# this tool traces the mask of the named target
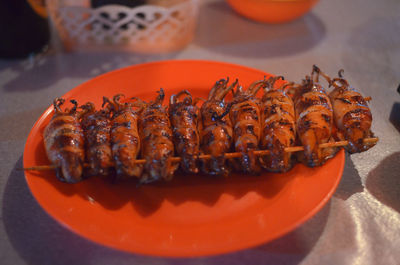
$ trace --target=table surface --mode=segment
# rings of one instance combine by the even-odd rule
[[[400,2],[396,0],[352,0],[322,1],[307,15],[291,23],[279,25],[267,25],[250,21],[237,15],[222,0],[208,0],[201,3],[200,18],[195,39],[188,47],[179,52],[161,55],[141,55],[125,53],[65,53],[55,45],[50,52],[32,59],[12,61],[0,60],[0,196],[1,200],[0,225],[0,259],[2,264],[267,264],[397,264],[400,259],[400,156],[400,127],[394,125],[400,123],[400,95],[396,92],[400,79]],[[332,75],[342,68],[352,85],[373,98],[370,105],[374,118],[373,131],[380,139],[379,143],[369,151],[360,154],[346,155],[346,163],[341,183],[332,198],[321,211],[300,227],[279,239],[254,248],[218,256],[187,259],[168,259],[130,254],[101,246],[82,238],[63,227],[45,213],[32,196],[21,171],[24,144],[32,126],[54,98],[64,94],[72,88],[100,74],[129,65],[167,59],[203,59],[230,62],[256,68],[270,73],[283,75],[289,80],[299,80],[311,71],[311,64],[316,64]]]

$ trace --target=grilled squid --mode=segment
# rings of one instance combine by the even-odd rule
[[[103,100],[104,100],[103,106],[107,105],[106,109],[110,109],[112,113],[111,124],[111,129],[110,133],[111,137],[111,149],[117,175],[119,178],[134,177],[140,177],[142,172],[142,166],[135,163],[135,161],[139,154],[141,145],[138,128],[138,123],[139,115],[131,103],[121,103],[120,100],[123,95],[119,94],[114,96],[112,101],[104,96]]]
[[[211,175],[222,175],[226,176],[229,172],[225,162],[225,153],[230,151],[232,143],[233,130],[231,121],[229,117],[229,110],[227,110],[227,105],[224,101],[224,98],[228,92],[232,90],[237,85],[237,80],[229,86],[228,85],[229,79],[226,80],[222,79],[216,83],[210,92],[208,98],[201,108],[202,125],[201,140],[201,150],[203,154],[209,154],[213,157],[209,160],[203,161],[202,167],[202,171]]]
[[[337,140],[346,140],[350,143],[346,148],[350,153],[363,152],[374,146],[377,143],[364,143],[364,138],[374,137],[371,131],[372,117],[370,109],[367,104],[367,102],[361,94],[349,85],[349,83],[343,77],[343,70],[340,70],[338,74],[339,78],[330,79],[325,73],[321,72],[319,68],[316,70],[321,73],[334,88],[329,95],[333,106],[334,116],[334,120],[338,130],[336,134]]]
[[[301,87],[301,92],[295,102],[297,131],[299,139],[304,147],[304,153],[299,153],[305,157],[300,156],[300,160],[303,160],[307,165],[312,167],[321,165],[328,159],[335,155],[336,149],[334,148],[319,148],[319,144],[333,142],[334,140],[332,136],[333,122],[333,109],[329,98],[325,90],[318,82],[318,72],[315,77],[316,69],[314,66],[311,77],[307,76]]]
[[[197,159],[200,152],[200,142],[199,125],[200,111],[196,104],[197,101],[193,101],[191,95],[186,89],[171,97],[169,107],[169,115],[173,130],[173,136],[176,152],[182,158],[180,165],[183,170],[188,173],[198,173]]]
[[[271,77],[264,89],[264,94],[262,98],[261,118],[262,130],[261,144],[260,145],[263,150],[268,150],[271,152],[267,155],[261,156],[260,159],[262,166],[269,171],[274,172],[285,172],[292,168],[293,163],[291,159],[292,153],[288,152],[285,152],[285,147],[295,146],[296,134],[296,118],[294,104],[290,96],[286,92],[286,87],[292,87],[292,83],[285,84],[277,89],[273,89],[275,82],[283,77],[280,76],[276,77]]]
[[[111,147],[111,128],[110,113],[105,110],[96,111],[94,104],[89,102],[80,107],[86,112],[82,117],[81,123],[85,138],[86,160],[88,164],[88,175],[100,175],[105,176],[110,174],[111,170],[114,165]]]
[[[50,161],[53,165],[57,166],[56,173],[57,178],[68,183],[75,183],[82,180],[83,170],[83,165],[85,157],[84,142],[84,135],[79,120],[82,112],[77,112],[77,102],[73,100],[70,101],[75,105],[72,109],[66,109],[63,112],[60,107],[65,101],[64,99],[58,98],[53,101],[54,110],[54,114],[51,120],[44,130],[44,143],[47,156]]]
[[[172,179],[174,173],[179,166],[179,164],[171,160],[174,155],[174,150],[173,135],[170,122],[166,108],[162,105],[165,95],[163,89],[160,89],[159,94],[156,99],[156,100],[149,103],[142,103],[145,105],[140,117],[140,134],[142,143],[142,157],[146,159],[145,172],[141,180],[142,183],[146,183],[162,179],[168,180]]]
[[[249,86],[245,92],[240,85],[234,94],[233,100],[230,104],[230,116],[233,126],[233,136],[235,151],[242,153],[242,157],[238,159],[241,170],[246,173],[256,174],[260,172],[260,167],[257,161],[257,157],[253,152],[258,149],[259,142],[261,135],[260,112],[260,100],[255,96],[259,89],[264,86],[265,81],[256,81]]]

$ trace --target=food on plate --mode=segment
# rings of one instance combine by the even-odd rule
[[[103,106],[112,113],[111,122],[111,128],[110,133],[112,154],[114,160],[116,173],[118,178],[135,177],[141,177],[142,171],[142,166],[135,163],[137,157],[138,157],[141,147],[141,143],[139,135],[138,124],[139,114],[134,108],[133,104],[126,102],[121,104],[120,100],[123,95],[119,94],[114,96],[112,100],[106,97],[103,97]]]
[[[146,160],[144,173],[140,181],[142,183],[147,183],[162,179],[169,180],[172,178],[174,173],[180,164],[175,162],[170,159],[174,157],[174,150],[173,135],[167,109],[162,105],[165,95],[163,89],[160,89],[155,100],[148,103],[144,103],[143,109],[140,114],[140,136],[142,144],[142,157]]]
[[[70,102],[74,104],[74,107],[70,109],[61,110],[60,106],[64,104],[65,100],[60,98],[56,98],[53,103],[54,109],[53,116],[49,123],[44,130],[44,143],[47,156],[51,163],[56,166],[56,176],[62,181],[69,183],[75,183],[82,180],[83,172],[83,165],[85,157],[84,135],[79,121],[80,117],[83,113],[77,111],[77,102],[73,100]]]
[[[183,170],[188,173],[199,173],[198,162],[198,157],[200,153],[200,135],[199,131],[200,121],[200,110],[196,105],[197,99],[193,100],[191,95],[186,89],[174,95],[172,95],[170,99],[169,110],[169,115],[172,127],[176,153],[182,160],[180,164]]]
[[[80,107],[81,111],[77,111],[78,102],[71,100],[73,107],[62,111],[61,106],[65,103],[64,99],[54,99],[54,114],[44,131],[44,144],[47,155],[52,165],[28,168],[24,170],[56,169],[56,176],[64,182],[75,183],[87,176],[116,176],[120,178],[137,178],[141,184],[161,180],[171,180],[179,166],[184,172],[196,174],[200,171],[210,175],[228,176],[231,166],[238,171],[250,174],[259,174],[262,168],[271,172],[286,172],[291,169],[296,161],[302,162],[311,167],[320,166],[336,154],[338,147],[345,146],[350,153],[366,151],[378,142],[371,131],[372,116],[365,99],[356,91],[350,87],[341,70],[338,77],[332,79],[314,65],[312,73],[299,84],[284,82],[282,75],[252,82],[246,90],[238,85],[237,79],[230,84],[228,78],[217,81],[201,107],[197,107],[198,99],[193,99],[189,91],[185,90],[171,96],[169,106],[163,106],[164,90],[160,89],[156,98],[148,103],[138,98],[133,98],[122,101],[123,95],[117,94],[111,99],[103,96],[103,109],[96,110],[94,103],[88,102]],[[320,75],[324,77],[333,89],[329,95],[319,82]],[[224,99],[231,91],[234,97],[229,101]],[[262,88],[264,94],[259,98],[256,94]]]
[[[224,100],[225,96],[236,86],[238,82],[237,80],[228,86],[229,78],[225,79],[222,79],[216,82],[209,94],[208,98],[201,107],[202,130],[201,135],[201,151],[205,154],[210,154],[212,158],[209,160],[202,162],[202,171],[211,175],[223,175],[225,176],[229,174],[229,169],[226,164],[225,153],[229,152],[231,148],[233,132],[232,124],[228,114],[227,104]]]
[[[310,76],[306,76],[306,78],[303,82],[302,86],[299,86],[299,95],[295,99],[296,121],[298,137],[305,149],[304,153],[300,153],[300,159],[310,166],[320,166],[328,159],[334,156],[336,149],[335,147],[323,149],[319,148],[319,144],[334,142],[332,134],[333,122],[333,109],[329,98],[325,90],[318,81],[318,73],[315,77],[316,68],[314,68]]]
[[[261,149],[270,151],[270,153],[266,155],[260,156],[260,158],[263,168],[272,172],[285,172],[292,168],[292,152],[285,152],[285,148],[294,146],[296,139],[296,125],[294,104],[290,96],[286,92],[285,88],[292,85],[291,83],[281,84],[279,88],[274,89],[274,84],[284,77],[278,76],[269,79],[264,89],[264,93],[262,97],[261,118],[262,130],[261,145]]]
[[[317,72],[324,76],[330,85],[334,87],[334,88],[329,94],[333,107],[334,115],[334,120],[338,129],[336,136],[337,140],[343,141],[344,140],[349,140],[349,145],[345,148],[351,153],[362,152],[368,150],[376,144],[375,142],[364,142],[363,139],[373,137],[373,134],[371,130],[372,120],[372,115],[365,98],[356,90],[350,86],[347,80],[343,78],[343,74],[344,70],[340,70],[337,78],[332,79],[317,67],[315,67]]]
[[[85,156],[88,166],[86,169],[88,175],[100,175],[105,176],[109,175],[114,165],[111,147],[111,134],[110,136],[111,129],[110,112],[105,110],[96,110],[94,103],[89,102],[79,108],[84,110],[82,117],[81,124],[85,137]]]
[[[265,80],[253,82],[246,90],[243,90],[242,86],[238,86],[234,94],[233,100],[230,104],[230,116],[233,126],[233,140],[236,153],[239,152],[243,155],[236,159],[240,162],[236,164],[238,168],[245,173],[256,174],[260,173],[261,169],[258,162],[258,158],[255,154],[254,151],[258,149],[260,137],[261,137],[260,110],[260,99],[256,97],[257,92],[265,85]]]

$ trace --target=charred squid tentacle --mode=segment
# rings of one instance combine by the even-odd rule
[[[228,108],[233,127],[233,136],[235,151],[242,153],[242,157],[237,159],[236,159],[239,163],[241,171],[246,173],[257,174],[261,171],[256,157],[253,152],[258,149],[258,145],[260,138],[261,129],[259,115],[260,117],[260,100],[254,96],[264,85],[264,80],[254,82],[248,87],[246,91],[238,88],[231,103],[230,103]]]
[[[111,122],[109,112],[105,110],[100,110],[96,111],[94,103],[89,102],[79,108],[83,109],[81,116],[82,116],[81,122],[85,137],[86,160],[89,166],[87,170],[89,175],[100,175],[105,176],[110,174],[114,164],[111,146]]]
[[[329,95],[332,104],[335,124],[337,128],[335,136],[336,140],[345,140],[349,141],[349,145],[345,148],[351,153],[353,153],[365,151],[375,145],[375,143],[364,143],[364,138],[368,138],[374,136],[371,130],[372,118],[372,114],[364,97],[357,91],[349,85],[348,81],[343,78],[344,72],[342,68],[338,73],[339,77],[332,79],[320,70],[318,71],[323,75],[330,85],[334,87],[333,91]]]
[[[166,108],[161,105],[165,96],[163,89],[159,90],[158,95],[155,101],[149,103],[142,111],[140,117],[140,137],[143,143],[142,154],[143,158],[146,159],[145,168],[145,173],[141,179],[141,182],[146,182],[158,180],[160,179],[169,180],[173,177],[173,174],[180,164],[171,161],[171,159],[174,155],[174,145],[172,140],[173,135],[170,122]]]
[[[119,178],[141,177],[142,171],[142,165],[137,165],[135,162],[139,154],[141,147],[141,143],[139,135],[138,125],[139,113],[133,110],[132,104],[128,103],[121,103],[120,100],[125,95],[118,94],[113,97],[113,100],[109,100],[108,98],[104,98],[104,101],[103,105],[107,105],[106,109],[108,109],[112,112],[111,125],[111,143],[112,155],[114,160],[116,173]]]
[[[64,99],[58,98],[55,99],[53,104],[54,108],[54,113],[51,120],[44,130],[44,141],[46,153],[48,158],[52,164],[58,167],[56,174],[60,180],[70,183],[75,183],[83,179],[83,166],[85,153],[84,146],[84,140],[83,131],[79,122],[78,116],[75,109],[62,111],[60,107],[65,101]]]
[[[202,106],[200,111],[201,117],[201,150],[203,154],[210,154],[213,159],[206,161],[202,161],[202,171],[211,175],[222,175],[226,176],[229,172],[228,168],[225,161],[225,153],[229,152],[232,144],[233,130],[231,121],[228,113],[219,119],[215,119],[226,112],[227,105],[223,100],[227,93],[237,85],[237,79],[235,82],[228,86],[228,79],[222,79],[215,83],[214,87],[211,90],[207,101]]]
[[[200,153],[200,143],[199,124],[200,112],[198,107],[193,103],[191,94],[186,89],[176,94],[171,96],[169,108],[169,114],[173,130],[175,149],[177,153],[182,159],[180,165],[183,170],[188,173],[197,173],[198,171],[197,159]],[[184,95],[186,95],[182,100],[178,100]]]
[[[259,157],[263,167],[269,171],[276,172],[286,172],[292,167],[291,154],[283,151],[287,147],[294,146],[296,137],[294,104],[290,96],[286,94],[285,90],[283,89],[284,85],[277,89],[273,89],[278,80],[283,80],[283,76],[278,76],[268,79],[266,88],[264,86],[264,94],[262,98],[261,121],[262,134],[260,143],[261,149],[266,149],[270,150],[270,154]]]
[[[310,166],[318,166],[323,164],[328,159],[334,156],[338,148],[327,148],[322,150],[319,148],[319,144],[328,143],[333,139],[332,132],[334,130],[333,117],[333,111],[331,102],[324,88],[318,82],[321,71],[314,64],[312,71],[311,76],[306,76],[301,89],[301,94],[297,97],[295,105],[296,113],[296,121],[299,138],[305,149],[303,155],[298,158]]]

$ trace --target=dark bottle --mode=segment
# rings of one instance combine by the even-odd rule
[[[28,56],[33,53],[37,53],[43,50],[48,45],[50,38],[50,33],[49,26],[44,7],[44,0],[0,0],[0,58],[23,58]]]
[[[91,0],[91,6],[94,8],[106,5],[115,4],[122,5],[130,7],[134,7],[142,5],[143,5],[147,2],[144,0]]]

